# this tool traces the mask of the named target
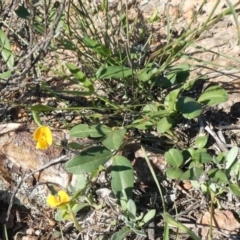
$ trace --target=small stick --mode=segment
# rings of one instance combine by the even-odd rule
[[[229,126],[219,126],[215,127],[216,129],[227,130],[240,129],[240,126],[238,125],[233,125]]]
[[[22,184],[23,182],[23,178],[21,178],[21,179],[12,195],[10,201],[7,213],[7,216],[5,222],[7,225],[10,215],[13,204],[14,198],[16,195],[18,190]]]
[[[216,133],[212,130],[210,128],[207,124],[205,127],[205,129],[215,140],[220,148],[223,152],[228,152],[228,150],[226,146],[218,137]]]
[[[27,189],[28,193],[27,194],[28,196],[31,195],[34,190],[38,187],[42,185],[47,185],[48,189],[49,187],[48,185],[52,184],[50,185],[55,185],[67,192],[67,189],[61,185],[57,183],[53,182],[41,182],[37,184],[33,187]]]
[[[180,220],[182,223],[183,224],[187,227],[190,228],[206,228],[210,229],[210,226],[205,224],[196,223],[188,222],[182,222],[182,221],[186,220],[185,221],[187,220],[184,218],[180,218],[177,220]],[[230,235],[223,232],[222,230],[227,230],[216,226],[212,226],[212,228],[218,232],[220,234],[224,235],[224,236],[229,238],[230,236]],[[170,223],[170,227],[176,228],[174,227],[176,226],[172,226]]]
[[[59,164],[58,163],[67,161],[69,159],[69,155],[65,155],[61,156],[47,163],[38,169],[32,172],[26,176],[23,180],[24,181],[26,180],[31,176],[37,172],[39,172],[55,164]]]
[[[148,225],[147,229],[148,237],[149,240],[153,240],[156,239],[155,236],[155,224],[153,219]]]

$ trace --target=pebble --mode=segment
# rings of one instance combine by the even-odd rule
[[[35,233],[35,235],[40,236],[41,232],[40,230],[36,230]]]
[[[34,233],[34,229],[32,228],[30,228],[26,230],[26,234],[31,235],[35,234]]]
[[[38,237],[34,236],[26,236],[22,237],[22,240],[38,240]]]

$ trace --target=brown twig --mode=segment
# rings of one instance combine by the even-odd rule
[[[184,218],[180,218],[177,220],[180,220],[182,224],[188,228],[210,228],[211,226],[203,224],[197,223],[193,223],[185,220],[189,220]],[[215,226],[212,226],[212,228],[220,234],[221,234],[228,238],[230,237],[230,235],[223,232],[222,231],[222,230],[226,230]],[[169,226],[174,228],[174,226],[170,226],[172,225]],[[182,222],[185,221],[187,222]]]
[[[28,53],[19,60],[18,65],[13,68],[13,71],[19,71],[19,66],[24,64],[25,68],[21,71],[20,75],[19,73],[12,74],[7,81],[7,84],[11,79],[14,83],[18,83],[25,78],[25,76],[29,71],[41,58],[46,52],[47,48],[48,48],[51,41],[54,37],[56,34],[56,30],[63,13],[65,7],[66,1],[67,0],[63,0],[57,12],[56,17],[48,34],[45,38],[34,46],[33,46],[29,49]],[[25,61],[33,56],[34,52],[35,53],[38,52],[37,56],[36,57],[32,59],[30,63],[26,63]]]
[[[11,210],[13,205],[14,199],[16,195],[18,190],[21,186],[23,182],[23,177],[22,177],[13,193],[11,197],[7,213],[7,216],[5,222],[7,225],[10,216]]]
[[[25,177],[24,177],[23,181],[25,181],[34,174],[38,172],[42,171],[47,168],[51,166],[59,163],[66,162],[70,157],[70,155],[66,154],[68,155],[64,155],[57,158],[47,163],[38,169],[32,172]]]
[[[224,152],[228,152],[228,148],[226,146],[219,138],[215,132],[207,125],[206,124],[205,129],[215,140],[220,149]]]
[[[215,127],[216,129],[225,130],[229,130],[240,129],[240,126],[238,125],[232,125],[230,126],[219,126]]]

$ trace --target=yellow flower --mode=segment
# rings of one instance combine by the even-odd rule
[[[49,195],[47,198],[47,205],[53,208],[56,208],[66,204],[69,203],[70,199],[68,195],[65,191],[61,190],[59,192],[58,190],[57,196],[55,195]]]
[[[34,140],[38,142],[37,143],[36,148],[41,149],[47,149],[51,144],[52,146],[52,133],[49,127],[47,126],[41,126],[37,128],[34,133]]]

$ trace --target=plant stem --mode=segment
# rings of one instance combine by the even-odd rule
[[[35,122],[39,127],[43,125],[42,124],[37,112],[36,111],[32,111],[33,118]]]
[[[146,153],[145,149],[141,146],[141,149],[143,152],[144,157],[147,163],[152,175],[155,182],[159,191],[161,197],[164,214],[166,211],[166,207],[164,197],[162,191],[162,190],[159,183],[155,173],[150,162]]]
[[[79,225],[78,221],[71,208],[69,204],[67,204],[68,210],[72,220],[73,221],[76,228],[80,233],[82,231],[82,227]]]

